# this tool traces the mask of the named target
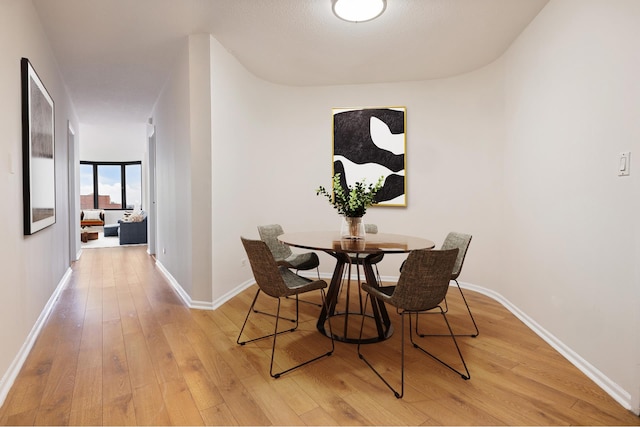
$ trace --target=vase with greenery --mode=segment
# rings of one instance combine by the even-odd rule
[[[330,192],[321,185],[316,191],[316,194],[326,197],[330,203],[344,219],[341,233],[342,237],[359,239],[365,236],[362,218],[365,215],[367,208],[377,203],[375,196],[382,187],[385,179],[382,175],[375,184],[371,183],[367,184],[364,179],[351,186],[344,187],[341,182],[341,175],[338,173],[333,176],[333,191]]]

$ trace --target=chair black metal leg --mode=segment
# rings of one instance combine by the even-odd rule
[[[273,337],[272,347],[272,351],[270,365],[270,375],[275,378],[278,378],[282,373],[273,374],[273,367],[275,354],[276,342],[278,327],[280,307],[281,302],[279,297],[277,299],[277,308],[275,325]],[[296,312],[298,307],[296,305]]]
[[[362,339],[362,335],[364,327],[364,321],[366,316],[362,316],[361,328],[360,330],[359,341],[357,345],[357,350],[359,358],[365,362],[369,367],[384,383],[394,394],[395,397],[399,399],[403,397],[404,393],[404,317],[402,314],[401,319],[402,328],[401,333],[401,391],[399,392],[391,386],[391,385],[373,366],[364,356],[361,351]],[[371,297],[368,295],[365,297],[364,308],[366,311],[367,303]]]
[[[466,380],[470,379],[470,374],[459,347],[457,341],[446,316],[444,311],[441,307],[437,307],[439,308],[447,326],[456,348],[459,356],[464,368],[465,373],[461,372],[434,355],[429,352],[420,346],[414,341],[413,336],[411,325],[411,316],[410,319],[410,326],[409,324],[410,336],[411,342],[414,347],[420,350],[442,364],[458,374],[464,379]]]
[[[331,350],[325,353],[277,373],[273,373],[273,369],[276,347],[276,342],[278,325],[280,306],[280,298],[278,298],[278,305],[277,309],[275,330],[274,334],[270,334],[273,336],[272,352],[270,366],[270,375],[274,378],[278,378],[282,375],[303,366],[322,358],[330,356],[335,349],[334,341],[331,337]],[[324,306],[327,307],[325,292],[321,290],[322,301]],[[331,320],[328,318],[330,334],[332,336]],[[298,312],[298,299],[296,294],[296,312]]]
[[[253,307],[255,304],[255,299],[254,302],[251,307],[253,308],[253,311],[254,313],[261,314],[273,317],[277,317],[274,314],[262,311],[255,309]],[[297,324],[298,319],[297,318],[297,313],[296,315],[296,319],[293,319],[285,317],[281,317],[281,319],[289,321]],[[257,295],[256,298],[257,300]]]
[[[334,342],[332,327],[330,317],[326,320],[328,321],[329,329],[329,334],[331,338],[332,348],[328,355],[331,355],[335,349],[335,340]],[[323,303],[323,307],[328,310],[328,300],[325,291],[322,289],[320,290]]]
[[[241,337],[249,317],[252,311],[256,301],[260,292],[260,289],[258,289],[250,306],[242,326],[237,339],[236,343],[242,345],[243,345],[247,342],[242,342],[240,341],[240,337]]]
[[[463,292],[457,280],[454,279],[466,307],[475,329],[475,333],[467,334],[454,334],[457,336],[468,336],[474,338],[479,335],[479,330],[475,320],[472,314]],[[416,322],[415,331],[417,335],[421,337],[432,336],[446,336],[446,334],[428,334],[420,333],[418,328],[419,320],[419,316],[420,315],[416,314]],[[448,311],[448,305],[446,296],[444,300],[445,304],[445,308],[442,312],[447,313]],[[437,314],[435,313],[422,313],[425,314]]]
[[[322,307],[322,305],[312,301],[309,301],[301,299],[300,298],[299,302],[305,303],[313,305],[317,307]],[[289,319],[284,318],[282,319],[290,320],[292,319]],[[290,297],[286,297],[284,298],[290,299]]]
[[[254,306],[260,293],[260,289],[258,289],[251,305],[249,309],[246,317],[237,339],[237,344],[242,345],[252,342],[271,337],[273,334],[266,335],[256,338],[244,341],[240,341],[241,337],[250,315],[253,312],[265,314],[278,318],[279,317],[268,313],[264,313],[260,312],[254,310]],[[293,328],[277,332],[277,334],[292,332],[296,330],[298,326],[298,311],[296,306],[296,319],[294,320],[295,324]],[[291,320],[290,318],[286,320]]]
[[[470,336],[476,338],[479,334],[479,330],[477,326],[476,322],[472,314],[463,292],[457,280],[453,280],[455,281],[463,300],[467,308],[469,314],[474,326],[476,332],[475,334],[471,334]]]
[[[459,356],[464,368],[464,373],[454,368],[442,360],[432,354],[417,344],[413,338],[411,312],[403,312],[399,313],[401,317],[401,326],[402,330],[401,343],[401,387],[399,393],[365,357],[361,350],[362,342],[358,343],[357,348],[359,358],[365,362],[369,367],[384,383],[394,394],[395,398],[402,398],[404,394],[405,348],[405,344],[404,319],[407,314],[409,317],[409,327],[410,339],[413,346],[431,357],[456,373],[466,380],[470,379],[470,374],[452,330],[443,309],[440,307],[441,313],[445,321],[450,332],[450,335],[453,340]],[[361,323],[360,340],[362,337],[362,332],[364,328],[364,316]],[[370,297],[365,298],[365,308]]]

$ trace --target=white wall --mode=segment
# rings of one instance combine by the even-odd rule
[[[207,34],[196,34],[185,38],[183,48],[172,74],[165,85],[153,111],[153,121],[156,125],[157,169],[157,258],[162,268],[168,272],[188,296],[192,304],[198,305],[202,302],[210,308],[212,299],[211,272],[212,246],[211,217],[211,173],[212,169],[211,154],[211,75],[210,52],[211,36]]]
[[[261,81],[250,74],[215,41],[212,51],[214,69],[213,112],[213,291],[214,299],[227,294],[236,286],[251,277],[250,269],[239,266],[245,256],[238,237],[257,237],[256,225],[278,222],[288,231],[339,228],[339,218],[324,198],[316,197],[315,190],[319,185],[330,185],[331,157],[332,107],[402,105],[407,106],[408,208],[373,208],[368,211],[366,221],[377,223],[383,231],[419,235],[433,239],[439,245],[450,230],[474,233],[473,248],[465,269],[465,278],[476,283],[489,283],[500,260],[494,250],[498,244],[501,209],[503,118],[501,67],[493,65],[474,73],[449,79],[400,84],[305,88],[280,86]],[[380,266],[382,275],[397,276],[402,257],[389,256]],[[321,253],[323,273],[330,274],[334,264],[333,258]]]
[[[640,153],[640,2],[633,0],[556,0],[550,2],[506,54],[506,95],[505,200],[503,263],[500,273],[489,284],[622,388],[616,392],[638,404],[640,389],[640,282],[637,267],[640,258],[638,233],[640,192],[637,166],[628,177],[617,177],[618,154],[623,151],[634,151],[636,167]]]
[[[212,245],[212,233],[211,229],[212,207],[211,192],[212,182],[211,178],[213,166],[211,160],[212,143],[211,80],[211,63],[210,54],[211,36],[206,34],[189,35],[189,78],[190,116],[190,170],[192,186],[190,190],[192,194],[191,202],[192,206],[190,222],[192,240],[191,267],[193,286],[192,298],[197,301],[211,301],[212,297],[211,273]]]
[[[2,339],[2,350],[0,354],[0,401],[3,397],[2,393],[13,372],[22,347],[48,301],[68,270],[70,262],[69,231],[68,167],[67,120],[71,120],[72,126],[77,129],[77,120],[58,72],[58,68],[36,12],[30,1],[16,0],[3,0],[0,4],[0,108],[0,127],[2,134],[0,141],[0,189],[6,209],[0,210],[0,223],[4,224],[0,243],[0,258],[2,274],[2,285],[0,289],[0,335]],[[22,157],[21,93],[20,61],[23,56],[28,58],[54,100],[55,104],[55,129],[56,223],[30,236],[23,236]]]
[[[190,143],[189,50],[188,40],[185,39],[183,47],[170,78],[164,87],[154,107],[153,118],[156,128],[156,150],[157,223],[157,260],[173,277],[189,296],[193,297],[191,261],[192,257],[191,202],[191,176],[189,172],[191,159]]]

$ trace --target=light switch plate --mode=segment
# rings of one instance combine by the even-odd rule
[[[630,173],[630,152],[622,152],[619,154],[618,163],[618,176],[628,176]]]

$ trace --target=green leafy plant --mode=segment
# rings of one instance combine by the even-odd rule
[[[367,208],[378,203],[375,199],[376,194],[383,186],[384,176],[379,178],[376,184],[366,184],[364,179],[360,182],[356,182],[355,185],[343,188],[340,179],[340,174],[338,173],[333,176],[333,192],[329,192],[322,185],[316,190],[316,194],[321,195],[326,197],[331,205],[337,210],[339,214],[348,217],[361,217],[365,215]]]

